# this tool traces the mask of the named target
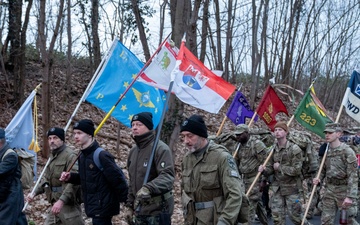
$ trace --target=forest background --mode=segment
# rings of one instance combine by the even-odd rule
[[[181,38],[186,32],[186,46],[210,69],[223,71],[222,78],[240,88],[254,110],[271,78],[278,84],[285,84],[303,92],[307,90],[313,79],[317,78],[314,85],[317,96],[334,119],[337,115],[348,81],[353,70],[359,68],[360,56],[360,1],[356,0],[339,1],[335,0],[280,0],[276,1],[264,0],[152,0],[148,1],[124,0],[59,0],[55,1],[37,0],[0,0],[0,108],[2,112],[0,127],[6,127],[28,95],[38,84],[42,84],[38,96],[40,101],[39,112],[39,132],[41,151],[40,156],[46,159],[49,154],[45,132],[52,126],[64,127],[101,61],[109,48],[113,39],[117,36],[141,61],[146,62],[169,33],[176,46],[180,46]],[[183,104],[175,96],[171,96],[169,108],[163,125],[161,137],[176,153],[175,158],[182,147],[178,144],[179,122],[194,112],[206,116],[210,133],[215,134],[232,99],[227,102],[219,114],[211,114]],[[120,165],[124,166],[128,150],[132,144],[128,129],[111,117],[98,134],[107,149],[117,152]],[[98,125],[106,114],[88,103],[83,103],[74,119],[91,118]],[[282,89],[278,92],[292,114],[303,96],[292,89]],[[345,126],[358,126],[357,122],[343,114],[339,121]],[[235,126],[227,120],[224,130],[232,130]],[[181,159],[174,159],[178,164]]]

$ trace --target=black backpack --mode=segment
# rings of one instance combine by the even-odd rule
[[[121,180],[122,182],[118,184],[114,188],[117,194],[119,202],[121,203],[125,203],[127,201],[128,189],[128,185],[124,174],[121,168],[118,165],[118,173],[117,175],[121,177]],[[96,166],[102,171],[104,170],[104,169],[100,162],[99,157],[100,152],[104,150],[104,149],[99,147],[99,148],[96,149],[93,155],[93,160]]]

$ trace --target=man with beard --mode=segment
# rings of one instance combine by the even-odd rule
[[[250,137],[248,125],[244,124],[240,124],[236,126],[234,133],[239,144],[239,148],[235,157],[238,166],[239,172],[243,179],[246,188],[246,192],[253,182],[258,172],[257,169],[259,166],[265,162],[267,155],[267,148],[263,142]],[[255,213],[257,214],[259,219],[261,223],[266,225],[268,224],[266,211],[263,205],[262,200],[262,194],[260,188],[261,181],[259,178],[258,185],[254,186],[248,196],[250,205],[249,210],[249,217],[248,221],[253,222],[255,221]]]
[[[50,212],[47,216],[44,224],[47,225],[55,224],[72,225],[80,225],[84,224],[80,204],[77,198],[76,194],[79,190],[80,186],[71,184],[63,183],[59,180],[61,173],[67,170],[77,157],[73,149],[69,147],[65,144],[65,133],[62,128],[54,127],[47,132],[49,147],[51,151],[50,162],[45,172],[44,178],[45,178],[43,183],[39,185],[33,194],[29,193],[26,198],[28,202],[33,201],[34,197],[45,192],[48,201],[52,206]],[[72,169],[73,172],[77,172],[77,164]]]
[[[203,225],[214,224],[218,225],[237,224],[237,218],[241,207],[242,199],[242,192],[244,192],[244,187],[238,172],[235,161],[226,148],[207,139],[208,135],[205,123],[202,117],[198,115],[193,115],[181,123],[181,137],[189,152],[184,156],[182,164],[182,201],[184,212],[185,225]]]
[[[342,134],[342,129],[340,125],[336,123],[326,124],[324,132],[326,141],[328,144],[328,148],[323,170],[322,168],[320,179],[314,178],[312,182],[316,185],[319,184],[321,180],[325,180],[324,192],[322,200],[322,214],[321,218],[322,224],[334,224],[335,216],[339,208],[347,210],[348,222],[347,224],[360,224],[356,221],[357,209],[358,179],[358,170],[357,159],[354,151],[350,147],[339,140]]]
[[[303,160],[303,154],[301,148],[294,143],[290,142],[287,138],[289,131],[286,122],[277,122],[274,127],[274,134],[277,141],[272,151],[274,152],[265,168],[262,164],[259,167],[259,172],[263,172],[265,176],[273,175],[273,181],[271,185],[271,190],[274,192],[271,200],[271,206],[273,221],[273,225],[280,225],[285,224],[286,213],[288,213],[290,220],[296,225],[300,225],[302,222],[303,214],[300,200],[301,198],[299,190],[302,186],[301,179],[301,172]],[[306,219],[303,224],[310,224]]]
[[[117,165],[112,154],[100,147],[99,143],[95,140],[94,135],[95,129],[93,121],[87,119],[83,119],[76,123],[73,128],[75,141],[81,148],[81,154],[78,160],[79,166],[79,173],[67,172],[63,172],[59,180],[75,184],[81,184],[82,195],[86,215],[92,218],[92,225],[112,225],[112,216],[119,214],[120,209],[119,198],[119,192],[122,190],[127,192],[127,183],[124,175],[121,169]],[[98,155],[98,160],[102,168],[99,168],[94,157],[95,152],[101,149]]]

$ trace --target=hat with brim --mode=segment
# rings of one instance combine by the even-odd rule
[[[343,130],[340,125],[341,124],[335,123],[329,123],[325,125],[324,133],[325,132],[330,132],[328,133],[338,132],[342,132]]]
[[[240,124],[236,126],[234,133],[235,135],[239,135],[245,132],[249,132],[249,129],[247,125],[245,124]]]

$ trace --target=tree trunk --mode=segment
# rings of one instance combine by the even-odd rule
[[[94,69],[97,68],[101,61],[100,44],[98,31],[99,17],[99,0],[92,0],[91,22],[92,32],[93,47],[94,61]]]
[[[64,87],[65,90],[64,95],[64,100],[67,101],[66,95],[67,96],[71,91],[71,80],[72,68],[71,70],[72,64],[72,43],[71,24],[71,0],[67,0],[67,37],[68,41],[67,52],[66,74],[66,77]]]
[[[25,62],[21,60],[21,28],[22,20],[21,22],[22,12],[22,0],[13,0],[9,2],[9,18],[8,35],[11,48],[10,49],[10,55],[8,65],[13,71],[13,75],[14,81],[13,85],[14,89],[14,101],[17,106],[20,106],[23,101],[23,95],[24,83],[21,77],[21,64]]]
[[[49,148],[47,139],[46,132],[50,127],[51,117],[52,112],[51,105],[51,69],[53,62],[53,52],[56,39],[58,35],[60,24],[62,17],[64,5],[64,0],[60,0],[58,13],[55,27],[53,33],[53,35],[48,48],[46,46],[47,41],[45,34],[45,24],[46,18],[45,14],[46,10],[46,0],[40,0],[39,17],[39,29],[40,47],[42,58],[43,69],[42,80],[42,127],[44,132],[43,137],[43,145],[42,156],[48,159],[49,153]]]

